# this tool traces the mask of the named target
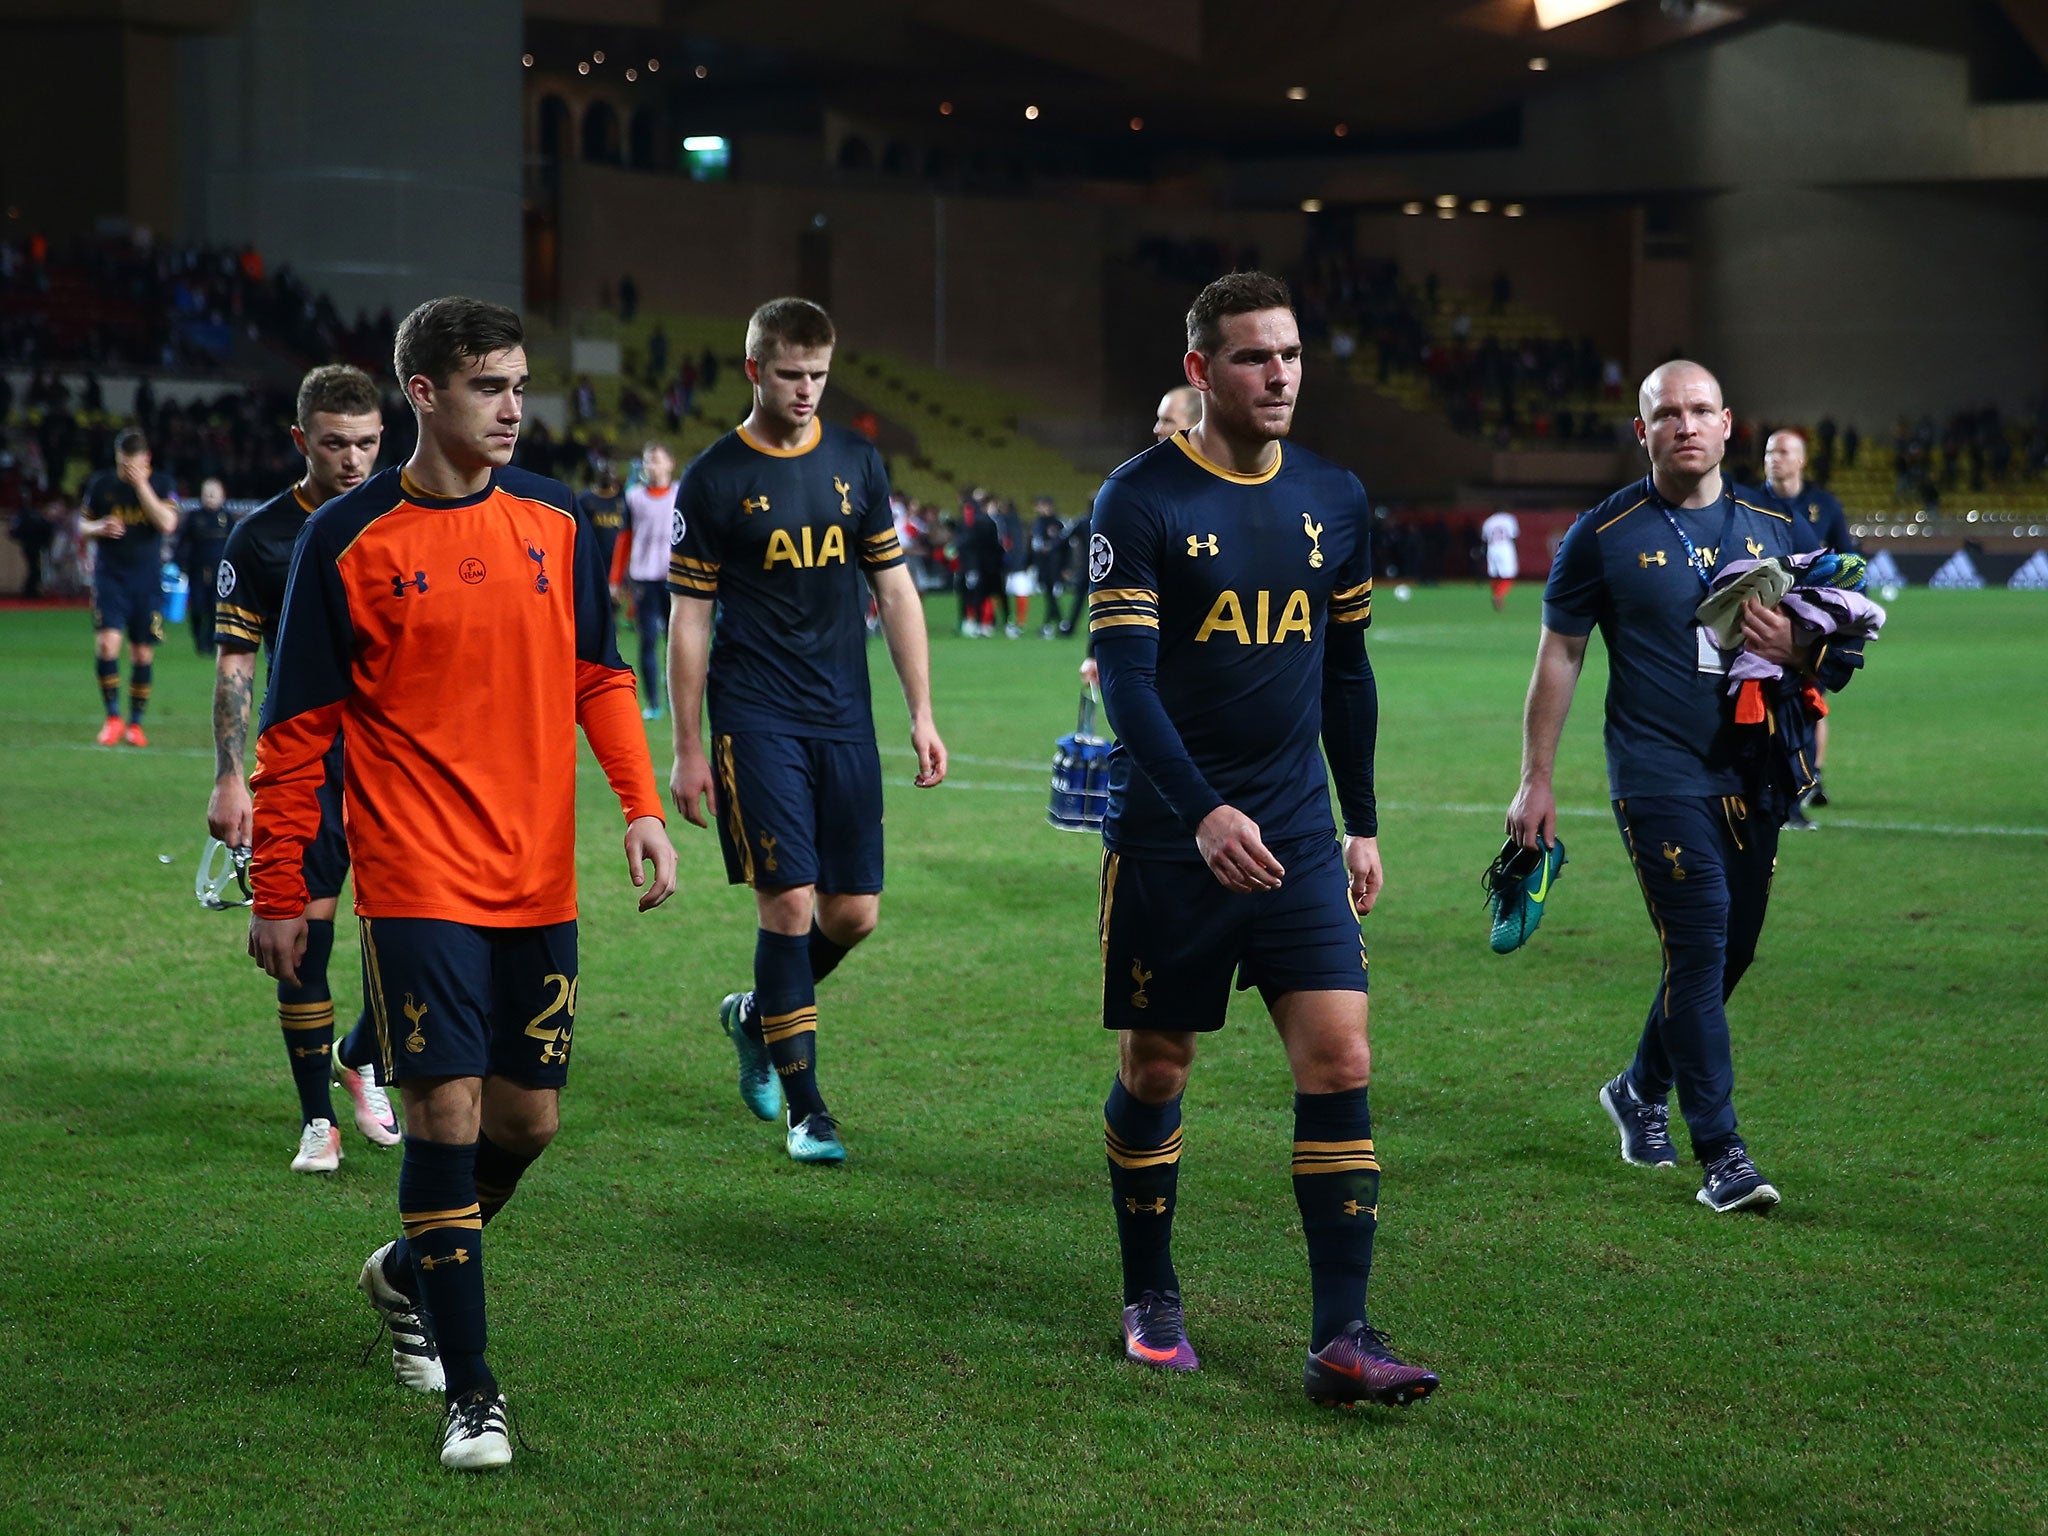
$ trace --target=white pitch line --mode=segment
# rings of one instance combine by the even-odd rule
[[[1830,816],[1821,826],[1861,831],[1959,836],[2048,838],[2048,827],[1940,824],[1878,821]],[[1040,795],[1049,793],[1049,764],[948,754],[951,762],[1048,774],[1045,784],[1010,784],[947,779],[941,787],[970,791]],[[1381,809],[1404,813],[1504,815],[1504,806],[1469,803],[1428,804],[1381,800]],[[43,747],[130,757],[136,749],[113,749],[78,743],[42,743]],[[1561,818],[1612,819],[1610,809],[1560,806],[1556,812]],[[142,750],[158,756],[210,759],[215,755],[208,750],[155,747]],[[886,782],[895,787],[915,787],[911,779],[892,779]],[[890,756],[910,756],[907,751],[891,751]]]

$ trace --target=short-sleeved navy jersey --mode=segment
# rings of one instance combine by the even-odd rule
[[[1702,669],[1701,642],[1694,614],[1707,586],[1690,562],[1681,528],[1711,574],[1729,560],[1794,554],[1792,517],[1759,502],[1749,490],[1724,481],[1721,499],[1704,509],[1679,509],[1662,499],[1647,476],[1581,516],[1565,534],[1544,593],[1543,625],[1561,635],[1585,636],[1598,626],[1607,648],[1610,673],[1605,709],[1605,740],[1611,796],[1719,796],[1740,792],[1722,697],[1726,677]]]
[[[230,651],[253,652],[262,647],[274,657],[277,631],[293,550],[312,510],[297,484],[250,513],[230,534],[216,573],[216,622],[214,644]]]
[[[144,569],[155,569],[161,562],[162,534],[143,507],[137,490],[112,470],[95,471],[81,491],[80,502],[88,518],[118,517],[126,529],[122,538],[97,538],[96,568],[125,576]],[[168,475],[157,471],[149,477],[156,494],[167,503],[175,503],[175,486]]]
[[[718,602],[707,689],[712,730],[721,734],[761,731],[831,740],[872,741],[874,728],[866,649],[867,584],[862,575],[903,564],[882,458],[865,436],[815,421],[802,446],[788,451],[768,447],[741,428],[719,439],[689,466],[678,493],[669,582],[671,594]]]
[[[615,493],[608,496],[588,490],[578,497],[578,505],[587,518],[596,540],[596,549],[602,570],[609,571],[616,542],[625,525],[626,509],[623,493]]]
[[[1856,548],[1842,503],[1831,492],[1810,482],[1804,484],[1796,496],[1780,496],[1766,482],[1751,499],[1759,506],[1784,513],[1793,519],[1795,552],[1829,549],[1841,553],[1855,553]]]
[[[1292,444],[1282,444],[1272,469],[1260,475],[1238,475],[1204,460],[1180,433],[1115,469],[1095,501],[1089,551],[1090,633],[1104,652],[1119,636],[1148,628],[1157,634],[1155,685],[1160,703],[1199,775],[1220,799],[1256,821],[1269,848],[1335,836],[1322,746],[1326,625],[1370,623],[1370,506],[1357,476]],[[1175,860],[1199,859],[1190,822],[1214,806],[1172,806],[1122,742],[1112,752],[1104,845],[1115,852]]]

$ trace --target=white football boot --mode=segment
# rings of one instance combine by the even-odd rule
[[[389,1284],[383,1273],[383,1261],[395,1243],[387,1243],[365,1260],[358,1286],[391,1337],[394,1378],[400,1386],[425,1393],[444,1393],[445,1378],[431,1321],[417,1304]]]
[[[343,1155],[339,1130],[326,1118],[317,1118],[304,1125],[298,1149],[290,1165],[293,1172],[332,1174],[337,1170]]]

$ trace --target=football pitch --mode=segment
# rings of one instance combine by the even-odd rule
[[[1714,1216],[1693,1201],[1698,1172],[1627,1168],[1594,1094],[1629,1058],[1657,972],[1657,945],[1606,807],[1598,728],[1605,667],[1594,645],[1557,771],[1569,862],[1528,950],[1491,955],[1478,876],[1500,842],[1538,616],[1526,583],[1500,617],[1475,586],[1380,594],[1369,640],[1383,700],[1378,766],[1387,890],[1366,928],[1372,956],[1375,1136],[1386,1168],[1371,1309],[1399,1352],[1442,1373],[1441,1393],[1412,1410],[1317,1411],[1300,1394],[1308,1276],[1289,1180],[1290,1082],[1253,993],[1203,1047],[1189,1091],[1176,1249],[1201,1373],[1170,1380],[1123,1363],[1100,1113],[1115,1055],[1098,1022],[1097,841],[1044,825],[1052,739],[1072,728],[1079,642],[959,640],[933,601],[935,699],[953,780],[914,791],[897,686],[878,640],[871,650],[888,788],[889,882],[879,932],[820,988],[820,1076],[853,1156],[844,1169],[797,1167],[739,1101],[717,1001],[750,983],[752,903],[726,886],[714,838],[672,817],[682,888],[658,913],[635,914],[616,807],[586,750],[580,776],[581,1010],[561,1136],[489,1232],[492,1358],[528,1444],[505,1475],[467,1479],[437,1466],[439,1403],[399,1392],[354,1281],[365,1255],[394,1234],[398,1158],[344,1129],[347,1160],[331,1180],[288,1173],[298,1127],[269,984],[244,955],[245,914],[202,911],[191,895],[211,771],[210,672],[178,631],[160,650],[148,750],[101,749],[84,612],[0,613],[0,1531],[1066,1532],[2048,1531],[2048,908],[2048,599],[2033,593],[1906,593],[1863,675],[1838,701],[1823,830],[1785,839],[1761,954],[1731,1006],[1743,1132],[1786,1202],[1772,1217]],[[343,919],[332,972],[340,1014],[360,1000],[352,920]],[[649,727],[664,784],[669,727]]]

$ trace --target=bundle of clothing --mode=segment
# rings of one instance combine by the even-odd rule
[[[1867,565],[1860,556],[1821,551],[1798,555],[1736,561],[1720,572],[1694,615],[1724,652],[1736,652],[1728,667],[1727,699],[1736,730],[1737,762],[1751,809],[1782,823],[1815,780],[1813,757],[1816,723],[1829,712],[1824,694],[1838,692],[1864,664],[1864,645],[1879,635],[1886,619],[1884,608],[1864,595]],[[1815,646],[1811,678],[1792,673],[1744,646],[1741,609],[1751,597],[1791,618],[1799,644]]]

